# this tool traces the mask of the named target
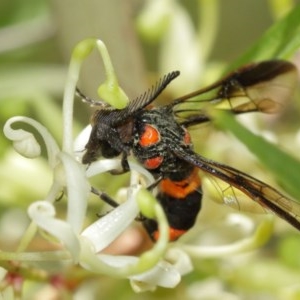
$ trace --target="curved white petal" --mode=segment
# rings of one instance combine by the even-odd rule
[[[181,280],[180,272],[171,264],[166,262],[162,262],[161,259],[166,250],[168,239],[168,225],[164,214],[160,206],[154,201],[150,201],[158,221],[161,233],[158,241],[151,250],[144,253],[139,257],[103,255],[104,254],[95,255],[95,252],[103,249],[118,235],[128,226],[135,216],[138,211],[138,207],[135,200],[135,194],[139,197],[143,196],[139,193],[137,194],[138,187],[132,193],[128,200],[122,204],[110,213],[86,229],[81,235],[88,239],[90,243],[86,240],[82,238],[82,251],[80,259],[80,264],[85,268],[94,272],[108,274],[123,278],[126,277],[131,279],[132,283],[136,290],[153,289],[158,285],[168,287],[173,287]]]
[[[174,287],[180,282],[181,276],[177,269],[173,265],[165,261],[161,261],[148,271],[139,274],[128,276],[131,281],[132,285],[136,291],[140,291],[151,290],[157,286],[165,287],[170,288]],[[129,256],[120,256],[102,255],[98,255],[99,260],[100,259],[108,265],[117,269],[124,268],[129,265],[132,265],[137,263],[139,259],[137,257]]]
[[[116,169],[120,169],[121,165],[121,160],[119,159],[101,159],[91,164],[86,171],[86,176],[88,177],[92,177],[97,175],[98,174],[102,173]],[[154,182],[154,179],[152,174],[140,165],[136,163],[132,162],[129,162],[130,170],[135,171],[140,175],[143,175],[146,179],[147,180],[146,184],[150,184]]]
[[[74,152],[79,162],[80,161],[81,161],[85,148],[86,145],[89,139],[90,133],[91,135],[92,126],[90,125],[88,125],[81,131],[75,139],[73,145]]]
[[[85,173],[84,167],[76,161],[69,155],[65,153],[61,152],[59,156],[63,164],[67,190],[68,198],[67,221],[71,226],[77,235],[81,232],[87,208],[87,202],[90,191],[90,186],[86,178]]]
[[[29,206],[28,210],[28,214],[33,221],[42,229],[49,233],[55,237],[63,244],[64,244],[67,249],[71,254],[75,262],[77,262],[79,258],[80,250],[80,246],[79,241],[76,235],[70,225],[66,222],[55,218],[55,210],[54,206],[50,203],[45,201],[36,201]]]
[[[17,121],[20,121],[20,118],[11,118],[6,122],[3,130],[6,137],[13,141],[13,144],[14,148],[17,152],[25,157],[29,158],[33,158],[38,157],[41,153],[41,148],[39,144],[37,142],[33,134],[29,132],[22,129],[12,129],[11,124]]]
[[[137,188],[136,191],[133,191],[133,194],[128,200],[114,209],[109,213],[88,227],[82,232],[82,236],[87,237],[93,245],[96,253],[102,250],[107,246],[130,225],[137,215],[139,211],[138,205],[135,200],[135,194],[137,192]]]
[[[32,126],[39,132],[43,139],[47,148],[48,160],[51,167],[55,167],[57,162],[56,157],[60,150],[57,144],[51,135],[45,127],[38,122],[33,119],[26,117],[20,116],[16,116],[9,119],[5,124],[3,130],[6,137],[14,142],[14,146],[17,152],[26,157],[32,158],[40,155],[40,146],[37,142],[32,133],[25,131],[21,129],[13,129],[11,126],[13,123],[20,122],[26,123]]]
[[[165,261],[160,261],[155,267],[146,272],[136,275],[128,277],[131,281],[132,288],[137,292],[141,292],[149,290],[153,290],[158,286],[169,288],[173,288],[180,282],[181,278],[180,272],[174,267],[169,263]]]
[[[99,254],[97,256],[90,252],[85,243],[83,249],[87,250],[84,255],[87,259],[81,259],[80,264],[91,271],[102,274],[108,274],[117,277],[126,277],[130,279],[133,287],[136,291],[140,291],[153,290],[157,286],[169,288],[175,287],[181,281],[181,276],[177,269],[175,268],[169,263],[165,261],[161,261],[148,271],[133,275],[130,275],[127,271],[131,267],[129,266],[137,265],[139,261],[139,257],[129,256],[116,256]]]
[[[180,274],[183,275],[190,273],[193,269],[193,266],[190,257],[183,251],[179,248],[169,248],[165,256],[165,258],[168,262],[172,263],[172,266],[177,269]]]

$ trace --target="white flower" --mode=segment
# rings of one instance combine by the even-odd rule
[[[91,189],[89,178],[120,167],[120,159],[105,159],[92,163],[88,168],[80,163],[80,157],[90,134],[90,126],[83,130],[75,141],[72,137],[73,99],[81,61],[78,63],[78,51],[85,54],[90,51],[79,51],[77,46],[77,51],[70,65],[69,79],[66,85],[63,107],[63,138],[61,150],[52,136],[44,126],[30,118],[18,116],[9,119],[4,126],[4,133],[8,139],[12,140],[15,148],[21,155],[30,158],[36,158],[40,153],[40,147],[33,134],[21,129],[13,129],[12,124],[17,123],[26,123],[32,126],[40,135],[46,147],[49,166],[53,175],[52,185],[43,199],[33,201],[28,208],[28,214],[32,222],[24,234],[16,253],[0,253],[1,260],[32,261],[42,269],[44,262],[51,262],[61,268],[66,268],[78,264],[83,268],[94,273],[129,279],[134,290],[138,292],[148,290],[153,290],[158,286],[170,288],[174,287],[180,282],[181,276],[191,271],[193,267],[190,260],[189,255],[200,257],[218,257],[250,249],[264,241],[269,232],[271,222],[263,223],[252,237],[237,242],[231,245],[211,246],[201,246],[201,242],[194,245],[183,245],[180,241],[168,247],[168,226],[166,218],[160,205],[140,184],[142,177],[147,186],[154,182],[151,174],[139,165],[129,162],[131,173],[130,185],[127,189],[127,199],[118,206],[92,224],[85,227],[88,200]],[[139,256],[120,255],[116,256],[100,253],[110,244],[134,221],[140,211],[145,215],[157,218],[160,232],[158,240],[152,248]],[[38,230],[48,234],[43,234],[44,238],[56,243],[61,248],[58,250],[27,252],[27,248],[35,236]],[[67,195],[67,207],[65,216],[57,216],[56,211],[57,197],[62,191]],[[248,229],[243,233],[248,234],[254,231],[248,220],[239,218],[238,222],[242,227]],[[114,87],[114,91],[121,97],[122,93],[118,87]],[[231,225],[230,221],[226,220],[224,224]],[[91,40],[88,40],[88,46],[91,47]]]
[[[131,279],[133,285],[136,290],[153,289],[157,285],[168,287],[174,287],[180,280],[180,271],[170,263],[162,260],[167,244],[167,234],[163,235],[154,247],[140,257],[128,256],[112,256],[99,253],[121,234],[133,221],[139,212],[136,196],[141,188],[137,171],[147,177],[148,182],[153,179],[151,175],[138,165],[129,163],[132,170],[131,185],[128,191],[128,200],[86,228],[83,228],[90,188],[88,177],[114,169],[120,165],[119,160],[100,160],[91,165],[88,169],[78,162],[78,158],[74,155],[61,151],[45,127],[33,120],[25,117],[14,117],[7,121],[4,128],[5,135],[15,142],[16,138],[18,143],[22,140],[22,135],[28,146],[24,148],[26,157],[32,156],[27,149],[34,149],[30,143],[34,146],[37,142],[30,133],[19,129],[14,129],[10,126],[15,122],[25,122],[35,127],[43,138],[48,152],[49,166],[53,171],[53,183],[45,199],[33,202],[28,209],[28,215],[37,227],[45,231],[60,242],[64,250],[70,255],[66,257],[70,264],[79,264],[85,268],[99,274],[106,274],[116,277],[126,277]],[[69,204],[68,205],[65,220],[56,216],[55,200],[58,194],[65,188]],[[159,205],[155,203],[155,209],[158,213],[158,219],[162,219],[165,227],[166,221]],[[44,256],[40,251],[38,261]],[[49,259],[49,252],[43,260]],[[21,149],[19,153],[24,154]],[[52,255],[55,257],[55,250]]]
[[[11,125],[15,122],[25,122],[34,126],[43,138],[48,152],[49,166],[53,171],[53,183],[45,199],[33,202],[28,209],[28,214],[33,223],[59,241],[62,247],[57,258],[61,259],[61,253],[65,252],[65,259],[71,264],[79,263],[82,267],[95,273],[104,274],[116,277],[124,277],[129,278],[135,291],[153,290],[156,286],[175,287],[179,282],[182,275],[191,271],[192,267],[189,256],[200,257],[220,257],[254,248],[269,229],[271,222],[263,223],[256,234],[229,245],[213,246],[190,245],[174,243],[166,253],[168,234],[165,217],[160,206],[156,202],[152,203],[161,228],[160,238],[153,248],[139,257],[131,256],[117,256],[101,254],[101,251],[113,242],[134,220],[139,212],[137,199],[141,189],[139,182],[142,175],[149,185],[153,180],[152,176],[138,164],[130,163],[131,173],[131,182],[128,192],[127,200],[109,213],[84,229],[83,225],[87,209],[87,202],[90,191],[89,177],[118,168],[120,164],[119,160],[106,159],[97,161],[87,168],[80,163],[75,155],[61,151],[48,131],[40,123],[25,117],[14,117],[7,121],[4,128],[5,135],[13,141],[17,139],[18,144],[22,138],[22,133],[28,146],[22,149],[27,157],[31,155],[27,149],[35,149],[29,143],[37,144],[32,135],[28,140],[29,132],[12,129]],[[56,197],[62,190],[66,190],[68,205],[65,219],[57,217],[55,205]],[[240,226],[246,231],[242,234],[251,234],[253,227],[249,219],[238,215],[224,221],[229,227],[234,220],[234,227]],[[75,143],[77,149],[83,149],[90,130],[85,129]],[[36,260],[49,260],[49,253],[36,253]],[[53,251],[51,258],[55,257],[57,253]]]
[[[30,158],[37,157],[40,153],[40,147],[33,134],[22,129],[11,128],[14,123],[26,123],[32,126],[41,135],[46,147],[49,165],[53,174],[52,184],[44,199],[34,201],[28,208],[28,214],[32,221],[22,239],[19,246],[19,251],[9,258],[21,261],[29,256],[32,261],[62,261],[67,265],[79,264],[84,268],[95,273],[106,274],[116,277],[130,278],[135,289],[140,290],[154,289],[158,284],[167,287],[174,287],[180,280],[180,272],[175,265],[163,260],[163,256],[166,251],[168,239],[168,225],[164,214],[159,204],[148,195],[146,199],[150,197],[150,206],[153,217],[157,217],[161,232],[160,238],[153,248],[139,257],[129,256],[113,256],[101,254],[101,250],[105,248],[121,234],[133,221],[139,213],[139,207],[137,200],[141,192],[140,175],[144,175],[146,181],[150,184],[153,180],[152,176],[138,165],[130,163],[131,170],[131,182],[128,192],[127,200],[109,213],[86,228],[83,225],[86,219],[87,203],[91,188],[87,178],[117,168],[120,164],[119,160],[101,160],[88,167],[81,164],[78,149],[83,150],[89,135],[89,128],[84,131],[74,143],[72,136],[73,101],[82,57],[86,56],[95,44],[99,49],[102,55],[107,59],[107,51],[102,49],[103,43],[92,39],[80,43],[75,49],[71,60],[68,78],[65,90],[63,106],[63,149],[59,148],[55,140],[44,126],[30,118],[19,116],[9,119],[4,126],[4,133],[8,139],[12,140],[15,148],[21,155]],[[30,253],[25,250],[34,237],[39,228],[48,234],[45,238],[58,241],[62,250]],[[106,61],[105,65],[109,79],[103,84],[106,98],[114,98],[115,92],[119,97],[124,98],[123,92],[118,86],[110,62]],[[67,196],[67,209],[65,217],[57,217],[55,207],[57,196],[63,191]],[[114,87],[108,95],[112,82]]]

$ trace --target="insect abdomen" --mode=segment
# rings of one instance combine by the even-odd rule
[[[198,214],[201,208],[202,192],[200,178],[198,174],[197,168],[194,168],[190,174],[187,177],[180,181],[173,181],[168,178],[162,180],[159,186],[160,190],[157,196],[157,198],[161,204],[164,210],[169,223],[170,230],[169,234],[169,238],[172,242],[176,240],[193,226],[196,220]],[[158,240],[159,234],[157,224],[155,220],[145,220],[144,225],[149,234],[154,240]]]

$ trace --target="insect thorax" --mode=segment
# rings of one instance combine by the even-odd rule
[[[171,112],[164,107],[143,111],[136,117],[134,127],[134,132],[133,153],[138,160],[148,169],[164,177],[175,178],[172,180],[180,180],[185,177],[187,173],[190,173],[192,166],[177,157],[174,153],[176,146],[180,144],[185,147],[192,148],[189,134],[187,130],[176,121],[172,112]]]

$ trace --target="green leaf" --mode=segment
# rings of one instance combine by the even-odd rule
[[[223,112],[216,113],[216,124],[225,130],[232,132],[241,142],[245,144],[252,153],[257,156],[260,161],[271,171],[277,180],[286,191],[296,199],[300,199],[300,162],[261,137],[254,134],[244,127],[230,115]],[[286,59],[292,56],[300,47],[300,5],[293,8],[285,17],[281,19],[268,29],[262,37],[242,56],[236,61],[230,65],[230,69],[235,69],[239,66],[251,62],[277,58],[282,59]]]
[[[268,29],[262,37],[258,40],[256,44],[252,47],[241,57],[230,66],[231,70],[243,64],[253,61],[257,61],[276,58],[286,59],[292,56],[300,47],[300,5],[293,8],[285,17],[281,19]]]
[[[239,123],[233,116],[226,112],[223,111],[213,112],[214,123],[219,127],[225,130],[228,130],[236,136],[253,154],[257,156],[264,165],[269,169],[280,184],[289,194],[300,201],[300,162],[286,153],[284,152],[274,145],[268,142],[260,136],[254,134]]]

